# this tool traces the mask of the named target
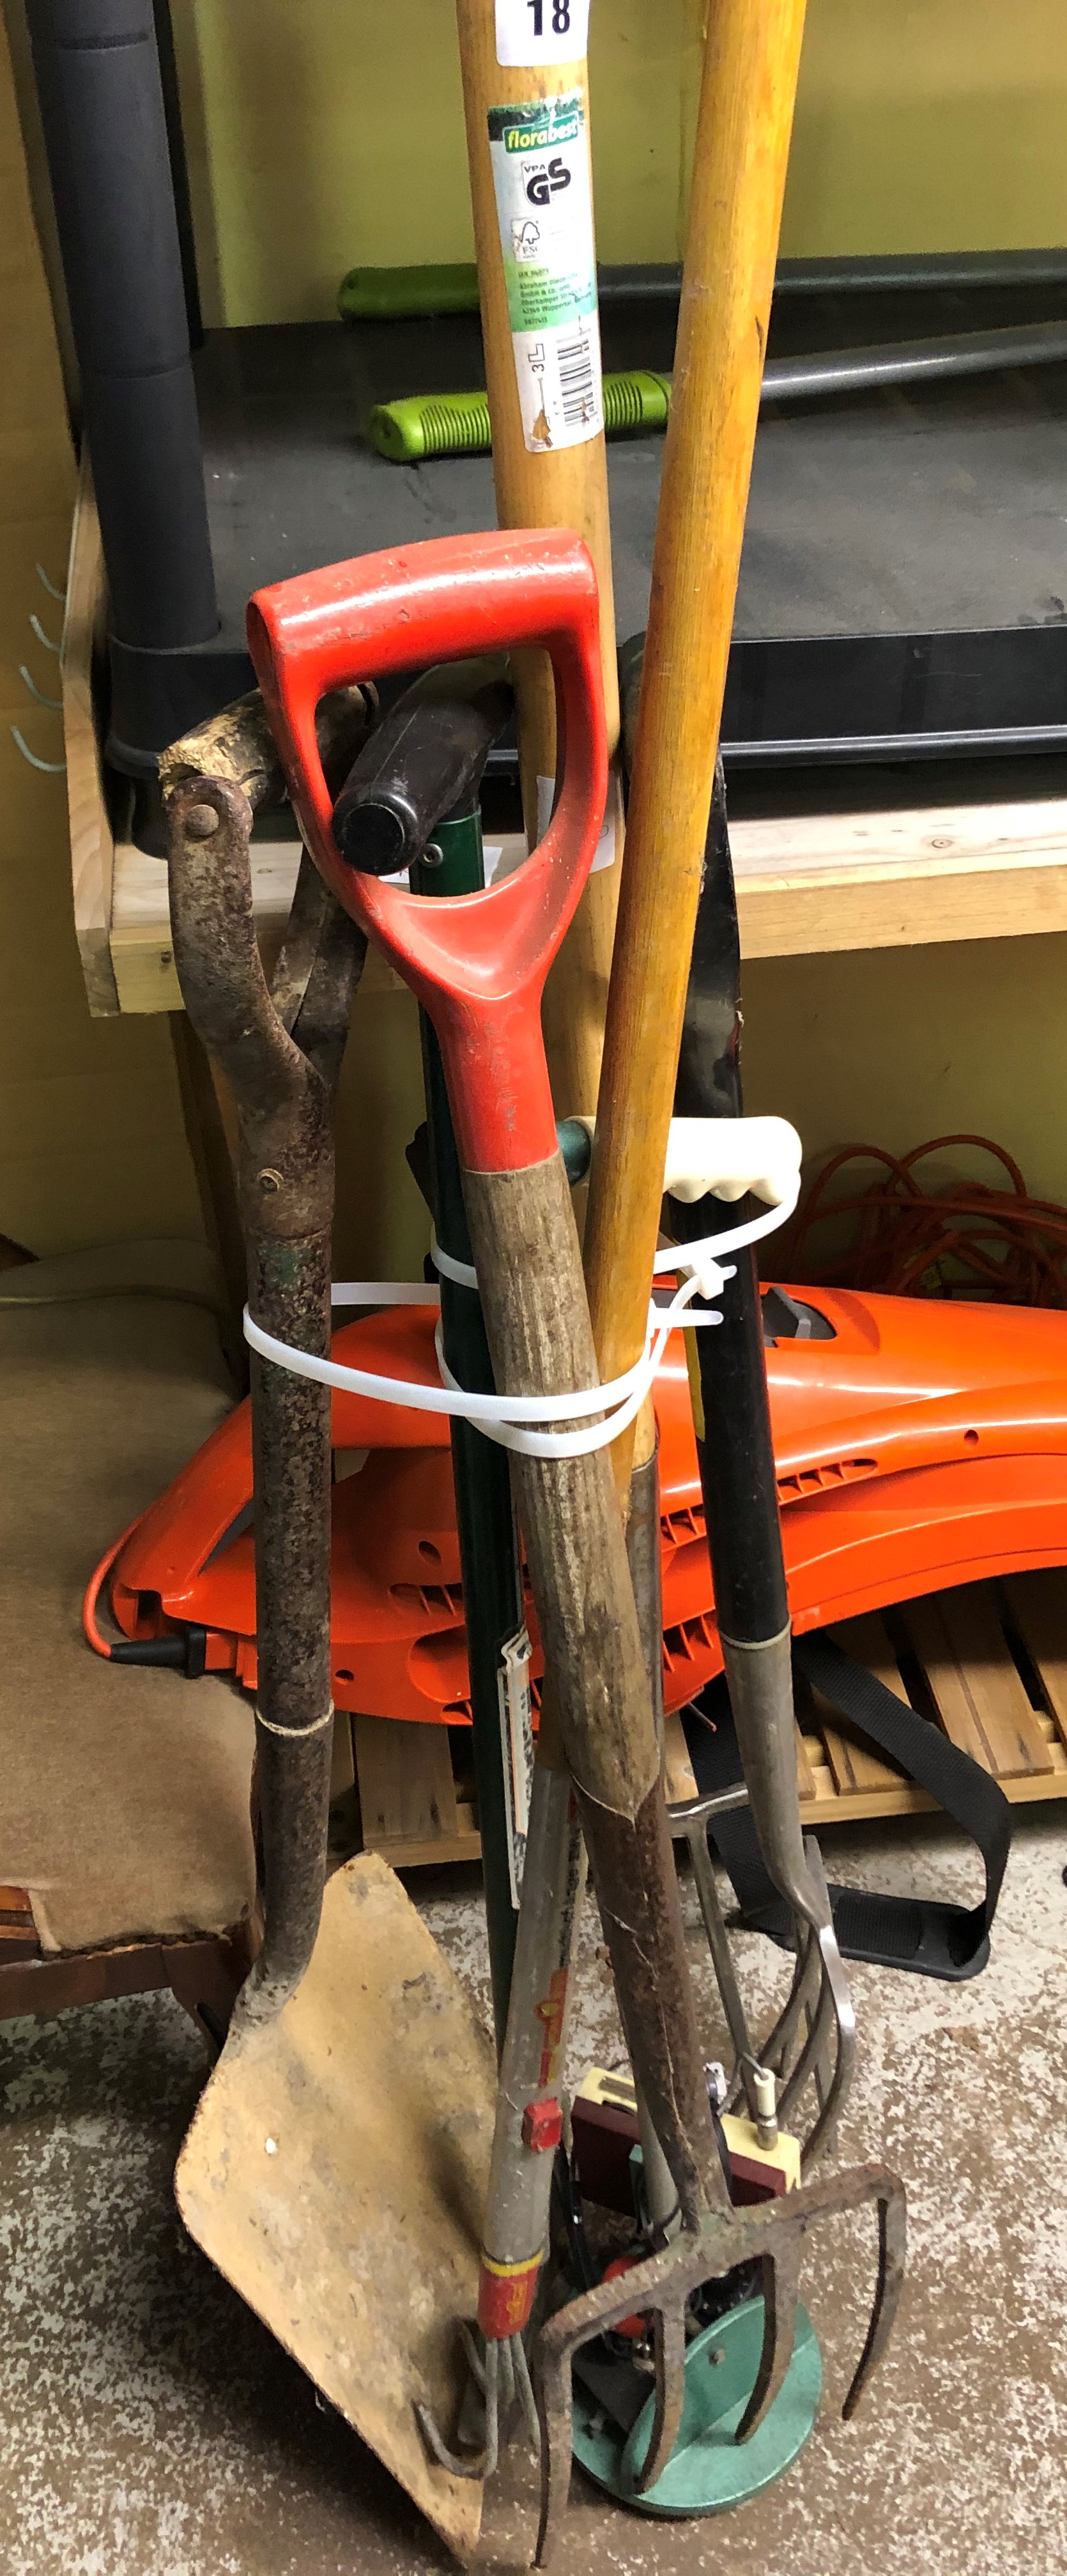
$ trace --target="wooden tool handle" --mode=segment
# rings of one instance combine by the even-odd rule
[[[270,1332],[322,1357],[331,1347],[330,1234],[333,1205],[333,1153],[327,1082],[285,1030],[265,981],[253,930],[250,869],[251,801],[231,779],[195,775],[171,791],[167,808],[169,876],[175,951],[184,1000],[197,1033],[232,1082],[240,1131],[239,1184],[247,1258],[249,1313]],[[256,1356],[251,1373],[258,1665],[256,1774],[266,1901],[264,1943],[245,2000],[246,2012],[276,2011],[299,1983],[315,1944],[325,1872],[330,1766],[331,1391]],[[363,945],[344,915],[331,921],[315,906],[293,949],[305,971],[293,1001],[296,1020],[318,969],[308,1017],[329,1061],[338,1058]]]
[[[804,17],[804,0],[709,0],[671,412],[667,433],[629,805],[627,849],[611,978],[585,1249],[591,1308],[602,1375],[608,1379],[630,1366],[643,1344],[683,1012],[718,741]],[[625,1491],[634,1446],[631,1433],[615,1445],[616,1476]]]
[[[241,788],[255,814],[266,806],[282,804],[286,794],[285,776],[260,691],[256,688],[168,747],[159,758],[159,777],[164,796],[191,779],[204,776],[226,780]],[[357,685],[329,693],[316,709],[316,731],[320,753],[326,773],[339,784],[352,764],[372,724],[376,693],[369,685]]]
[[[583,536],[592,556],[599,586],[604,694],[609,753],[614,756],[620,728],[604,433],[573,447],[533,454],[526,447],[519,404],[488,134],[488,109],[578,91],[589,116],[585,62],[502,69],[496,59],[494,0],[456,0],[498,516],[501,527],[568,527]],[[622,846],[621,818],[617,825],[616,864],[592,874],[545,993],[543,1020],[553,1093],[560,1115],[593,1111],[596,1105]],[[524,814],[531,845],[537,836],[537,778],[556,775],[556,714],[551,673],[543,652],[512,655],[517,697]]]
[[[676,1879],[660,1782],[660,1759],[621,1522],[607,1451],[561,1460],[513,1457],[516,1496],[545,1656],[633,2063],[688,2219],[721,2192],[705,2100]],[[562,1158],[558,1155],[522,1171],[463,1174],[464,1195],[496,1385],[501,1393],[564,1394],[598,1383],[576,1229]]]

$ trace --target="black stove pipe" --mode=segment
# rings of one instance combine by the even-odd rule
[[[153,0],[153,14],[162,91],[190,346],[194,352],[203,345],[204,329],[200,303],[189,179],[182,126],[179,84],[170,0]]]
[[[62,259],[81,378],[83,427],[91,457],[109,590],[113,701],[109,757],[136,776],[155,767],[150,755],[123,738],[122,706],[166,696],[166,673],[138,667],[144,657],[179,652],[216,634],[218,622],[180,245],[152,0],[28,0],[28,16]]]

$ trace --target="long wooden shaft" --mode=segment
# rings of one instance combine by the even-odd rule
[[[564,1756],[572,1778],[626,2035],[637,2079],[689,2224],[723,2195],[709,2122],[677,1884],[660,1781],[660,1754],[621,1521],[608,1458],[603,1451],[557,1460],[518,1456],[512,1460],[519,1516]],[[574,1216],[561,1156],[518,1172],[463,1174],[464,1197],[497,1388],[503,1393],[560,1395],[597,1382]]]
[[[670,421],[667,431],[630,799],[585,1242],[585,1264],[601,1375],[610,1380],[634,1362],[643,1344],[670,1117],[723,701],[804,17],[804,0],[709,0]],[[612,1457],[620,1490],[627,1488],[634,1446],[632,1431],[616,1442]]]
[[[578,93],[582,102],[588,139],[588,90],[585,60],[506,67],[497,63],[495,0],[456,0],[498,517],[505,527],[572,527],[586,540],[595,565],[600,593],[602,658],[609,752],[614,756],[620,728],[604,432],[575,444],[532,452],[527,446],[519,397],[489,137],[490,110]],[[620,870],[623,827],[617,810],[615,863],[594,870],[548,982],[543,1009],[546,1050],[557,1112],[562,1116],[595,1111]],[[537,779],[556,779],[555,697],[548,656],[541,651],[514,656],[524,812],[531,845],[539,837]],[[618,807],[614,767],[611,796]]]

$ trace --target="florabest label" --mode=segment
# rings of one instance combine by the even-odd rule
[[[491,109],[487,119],[518,391],[526,446],[530,452],[548,452],[587,441],[604,428],[593,227],[584,102],[579,92],[525,104]]]

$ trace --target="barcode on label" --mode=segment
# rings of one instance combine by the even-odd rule
[[[597,416],[597,402],[594,386],[593,357],[590,341],[583,337],[572,343],[560,345],[558,349],[559,382],[564,419],[569,428]]]

